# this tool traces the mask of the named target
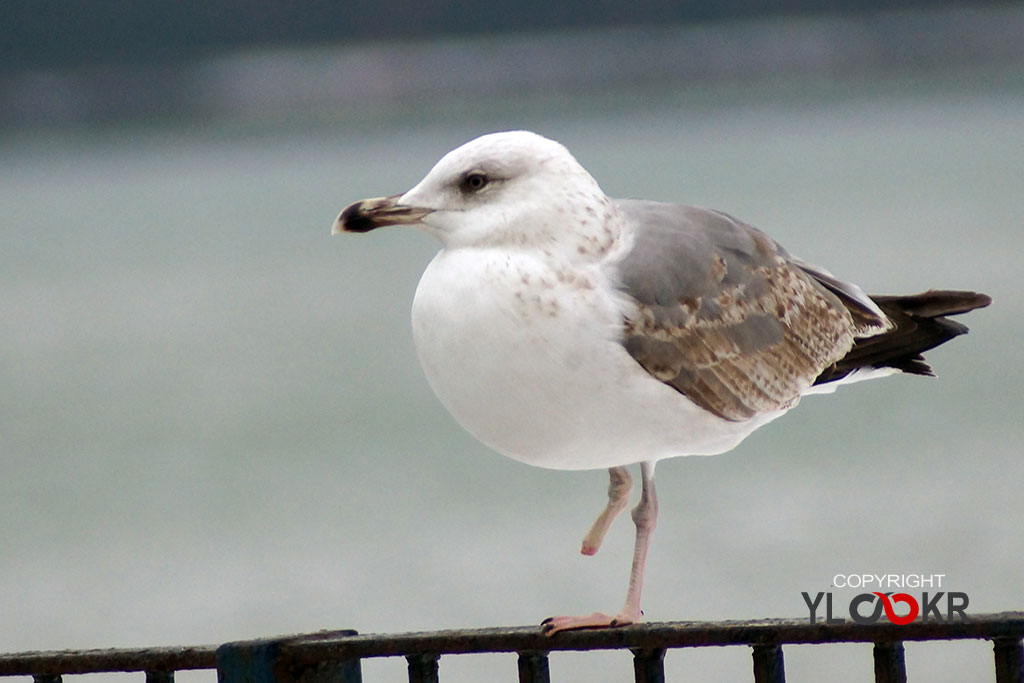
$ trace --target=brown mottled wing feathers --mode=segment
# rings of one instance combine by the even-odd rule
[[[792,261],[786,252],[766,235],[726,215],[699,208],[639,201],[620,201],[617,206],[637,227],[636,243],[620,265],[621,285],[636,302],[636,313],[625,321],[624,348],[654,377],[678,390],[699,406],[727,420],[740,420],[792,406],[823,370],[842,358],[853,345],[857,325],[839,298]]]

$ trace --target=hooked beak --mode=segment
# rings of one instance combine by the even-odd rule
[[[332,235],[344,232],[356,232],[361,233],[386,226],[419,224],[424,217],[434,210],[404,205],[397,203],[402,195],[394,195],[386,197],[366,199],[353,203],[343,210],[336,219],[332,228]]]

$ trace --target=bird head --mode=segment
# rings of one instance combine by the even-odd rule
[[[567,222],[573,220],[599,228],[612,209],[610,202],[590,175],[561,144],[526,130],[488,134],[475,139],[446,154],[418,184],[403,194],[355,202],[341,212],[334,224],[332,232],[366,232],[382,226],[407,225],[420,227],[437,236],[447,248],[499,246],[522,246],[545,247],[553,243],[580,239],[581,229],[567,230]]]

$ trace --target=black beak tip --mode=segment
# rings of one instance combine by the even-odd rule
[[[360,201],[345,208],[338,217],[337,223],[343,231],[348,232],[364,233],[381,226],[372,217],[362,210],[364,202]]]

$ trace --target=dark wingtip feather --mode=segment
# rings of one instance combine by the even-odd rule
[[[927,363],[922,355],[918,354],[917,356],[898,363],[895,363],[891,366],[905,373],[923,376],[934,377],[935,374],[931,366]]]
[[[814,383],[819,384],[839,380],[860,368],[879,368],[890,367],[909,374],[934,376],[934,372],[921,354],[969,331],[967,326],[944,316],[962,314],[991,304],[992,298],[982,293],[950,290],[931,290],[919,294],[898,296],[871,296],[895,326],[885,333],[857,340],[849,353],[842,359],[821,373]]]
[[[884,310],[887,304],[897,307],[901,312],[911,315],[927,318],[934,318],[940,316],[957,315],[988,306],[992,303],[992,298],[986,294],[969,291],[947,290],[929,290],[920,294],[891,296],[887,295],[878,296],[874,295],[870,297]]]

